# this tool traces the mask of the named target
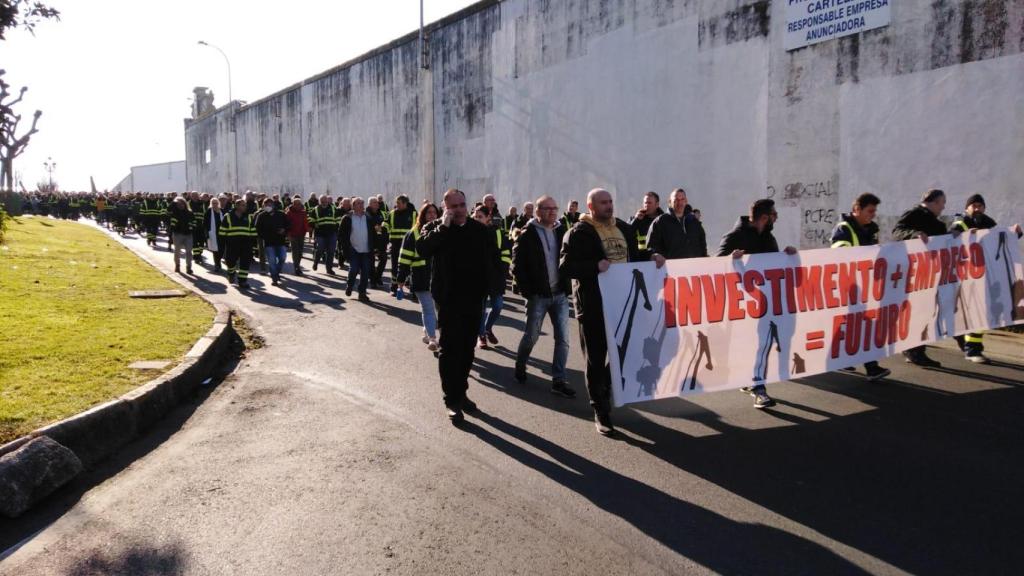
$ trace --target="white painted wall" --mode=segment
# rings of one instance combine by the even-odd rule
[[[1024,5],[1018,0],[893,2],[891,26],[789,52],[783,49],[784,2],[727,0],[577,0],[571,1],[487,0],[473,12],[430,26],[431,72],[418,70],[415,35],[238,110],[239,187],[276,192],[358,195],[407,193],[415,199],[438,196],[447,186],[461,187],[473,199],[494,192],[502,209],[550,193],[564,203],[599,185],[612,191],[622,218],[635,211],[646,189],[666,195],[675,186],[687,188],[691,203],[701,208],[712,245],[755,198],[769,196],[778,200],[780,219],[775,229],[781,243],[809,247],[825,245],[832,225],[860,191],[880,194],[883,232],[931,186],[947,190],[951,216],[971,192],[982,192],[999,222],[1023,221],[1024,85]],[[207,191],[232,189],[234,168],[229,109],[186,126],[189,187]]]

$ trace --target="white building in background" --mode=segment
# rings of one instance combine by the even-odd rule
[[[176,161],[131,167],[129,175],[122,179],[111,191],[118,192],[154,192],[158,193],[173,192],[184,192],[186,188],[186,174],[185,161]]]

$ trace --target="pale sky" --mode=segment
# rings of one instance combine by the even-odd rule
[[[230,57],[234,99],[252,102],[418,29],[419,0],[292,0],[284,3],[265,0],[47,0],[47,4],[62,11],[61,21],[38,24],[34,37],[24,31],[9,31],[7,42],[0,42],[0,64],[13,91],[26,84],[30,88],[18,109],[27,127],[36,108],[43,111],[38,128],[25,152],[15,160],[15,170],[29,190],[48,176],[42,164],[51,156],[57,167],[53,177],[63,190],[88,190],[91,175],[100,190],[115,186],[133,166],[185,159],[183,119],[190,116],[192,87],[205,85],[213,90],[217,107],[228,100],[227,71],[223,57],[216,50],[196,44],[201,39],[219,47]],[[426,23],[432,22],[473,3],[473,0],[425,0]]]

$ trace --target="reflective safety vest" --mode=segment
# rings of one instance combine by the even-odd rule
[[[395,217],[399,210],[391,210],[387,215],[387,221],[386,226],[388,230],[388,236],[391,241],[401,241],[410,230],[415,228],[418,218],[418,213],[407,208],[406,210],[412,212],[412,220],[408,227],[410,228],[398,226],[396,228]]]
[[[500,252],[501,261],[507,265],[511,265],[512,261],[511,249],[503,246],[504,232],[501,228],[496,228],[496,235],[497,245]]]
[[[834,242],[831,246],[832,248],[852,246],[860,246],[859,238],[851,225],[847,221],[839,222],[839,226],[845,227],[848,231],[852,240],[850,241],[842,240]]]
[[[337,211],[335,205],[328,205],[327,207],[317,206],[311,211],[309,216],[310,222],[316,230],[323,228],[328,229],[332,227],[337,229],[341,220],[337,215]]]
[[[962,220],[957,220],[955,221],[954,221],[953,225],[960,228],[964,231],[968,231],[969,229],[968,225]]]
[[[398,261],[400,265],[406,265],[412,268],[422,267],[427,265],[427,260],[419,255],[414,242],[411,249],[406,246],[404,242],[403,243]],[[413,239],[417,241],[420,235],[418,229],[414,228],[411,230]]]
[[[236,212],[232,211],[225,215],[223,222],[220,229],[220,235],[226,238],[253,238],[257,235],[253,216],[249,214],[245,214],[238,216]]]
[[[152,200],[147,198],[143,200],[138,212],[140,216],[159,216],[163,213],[157,200]]]

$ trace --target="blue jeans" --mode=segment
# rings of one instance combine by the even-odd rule
[[[373,273],[371,253],[361,253],[352,251],[351,256],[351,260],[349,264],[349,273],[347,283],[347,290],[350,291],[354,288],[357,276],[359,280],[358,290],[359,294],[365,295],[366,293],[369,280],[369,276]]]
[[[437,322],[435,306],[430,291],[417,291],[415,294],[420,304],[422,312],[423,326],[428,337],[431,338],[436,338],[436,326]]]
[[[265,246],[265,251],[268,262],[270,275],[274,281],[279,280],[281,271],[285,261],[287,251],[284,245],[278,246]]]
[[[569,308],[567,296],[563,292],[550,297],[536,296],[528,299],[526,315],[526,327],[518,347],[516,364],[524,367],[539,337],[545,315],[549,315],[553,328],[555,343],[551,374],[554,381],[566,381],[566,365],[569,352],[568,335],[568,327]]]
[[[491,331],[496,323],[499,316],[503,308],[503,294],[496,294],[485,298],[482,307],[482,315],[480,325],[479,336],[485,336],[487,332]],[[487,314],[487,305],[488,299],[490,300],[491,310]]]

